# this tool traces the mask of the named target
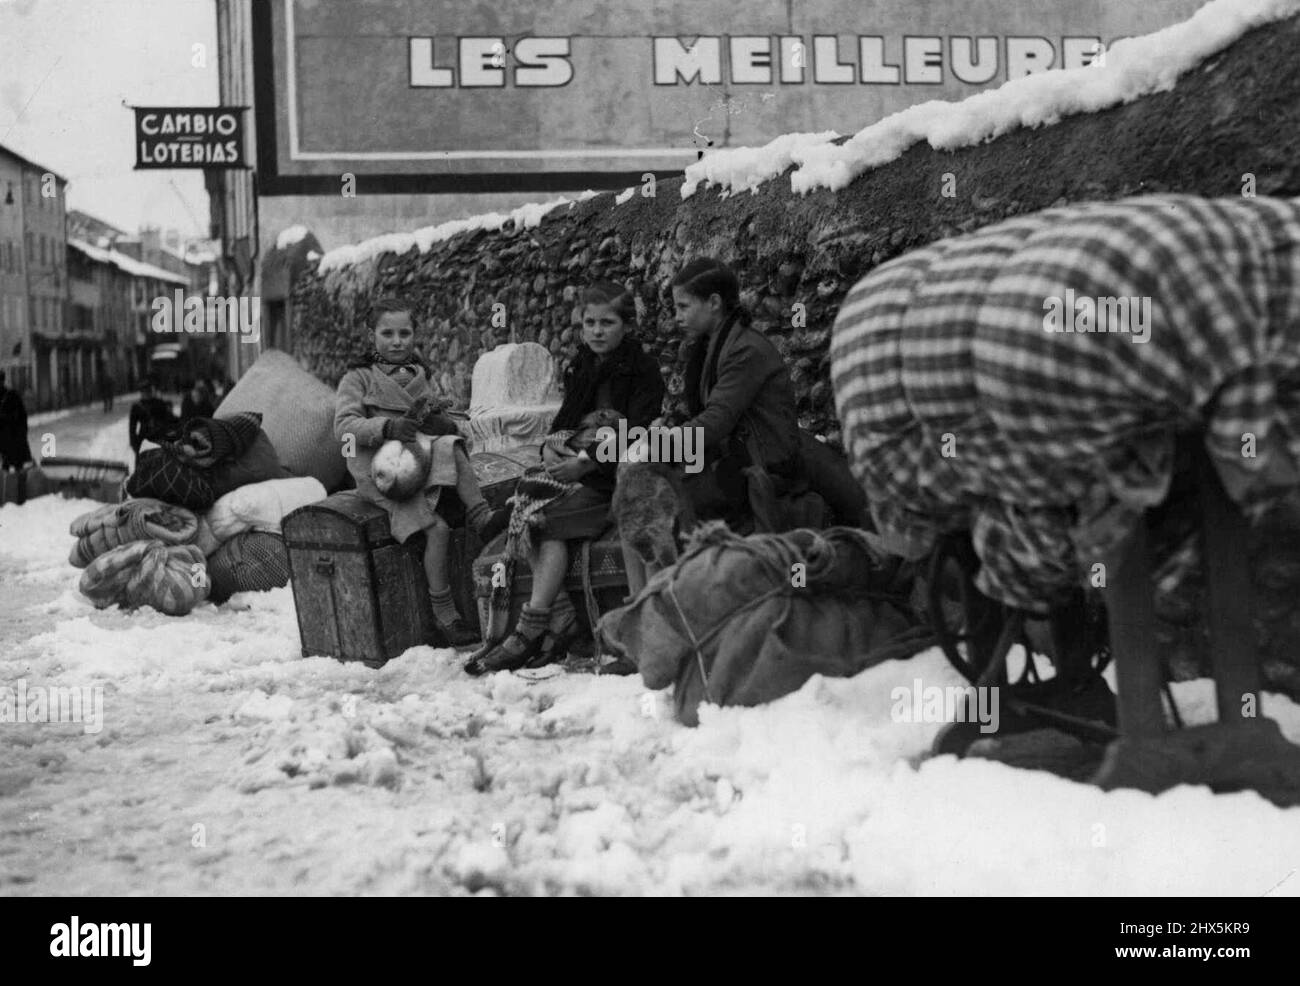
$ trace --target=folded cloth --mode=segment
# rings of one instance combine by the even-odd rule
[[[180,438],[162,444],[181,462],[197,467],[208,468],[240,457],[251,447],[260,431],[262,415],[256,412],[243,412],[224,418],[189,418],[182,425]]]
[[[81,575],[79,590],[101,609],[115,604],[128,609],[150,606],[168,615],[185,615],[208,596],[209,586],[204,557],[195,545],[167,545],[157,541],[137,541],[115,548],[95,559]]]
[[[160,448],[140,453],[135,469],[127,479],[125,489],[130,496],[155,498],[171,504],[197,511],[207,510],[215,499],[209,478],[205,471],[180,461],[168,449]]]
[[[71,551],[69,560],[74,567],[83,568],[104,553],[121,545],[140,540],[155,540],[168,544],[190,543],[195,539],[199,529],[199,520],[190,510],[151,498],[139,498],[116,504],[109,504],[76,518],[70,526],[70,533],[78,539]]]
[[[226,494],[243,486],[268,480],[286,478],[292,475],[281,463],[275,448],[264,431],[259,429],[254,440],[240,456],[217,464],[209,469],[209,478],[215,498],[219,499]]]
[[[198,528],[191,542],[201,549],[205,556],[209,556],[221,546],[221,541],[217,539],[212,530],[207,515],[198,515]]]
[[[295,477],[265,481],[244,486],[227,494],[217,501],[206,515],[206,522],[217,544],[223,544],[238,534],[251,530],[280,534],[282,518],[289,512],[327,497],[324,486],[313,477]]]

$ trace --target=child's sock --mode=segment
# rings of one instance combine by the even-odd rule
[[[568,592],[561,588],[552,604],[550,612],[551,616],[550,624],[560,629],[577,620],[577,614],[570,596]]]
[[[429,591],[434,615],[443,626],[448,626],[461,616],[455,605],[450,587],[438,591]]]

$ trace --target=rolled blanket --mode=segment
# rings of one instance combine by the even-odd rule
[[[291,511],[327,497],[324,486],[313,477],[268,480],[244,486],[225,495],[216,502],[206,516],[206,522],[216,543],[223,544],[238,534],[251,530],[279,534],[281,519]]]
[[[130,609],[148,605],[168,615],[183,615],[208,596],[209,588],[204,558],[199,548],[193,545],[168,545],[152,540],[134,542],[117,547],[95,559],[81,575],[79,589],[101,610],[115,604]]]
[[[191,418],[183,423],[181,437],[163,444],[180,462],[200,468],[209,468],[240,457],[254,444],[261,427],[262,414],[254,412],[243,412],[227,418]]]
[[[125,589],[125,607],[149,606],[168,615],[184,615],[209,596],[209,584],[204,556],[199,548],[193,545],[178,545],[168,546],[154,541],[140,560],[135,574],[128,582]]]
[[[134,541],[156,540],[166,544],[189,543],[196,538],[199,528],[198,518],[190,510],[150,498],[139,498],[116,504],[110,504],[76,518],[70,526],[70,533],[79,539],[71,550],[69,560],[74,567],[83,568],[109,550]]]

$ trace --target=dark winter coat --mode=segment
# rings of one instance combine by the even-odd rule
[[[0,386],[0,468],[13,468],[20,469],[33,460],[27,438],[28,423],[25,406],[19,393],[11,388]]]
[[[129,416],[129,440],[132,450],[138,454],[141,444],[145,439],[156,442],[166,437],[171,428],[176,422],[171,406],[168,402],[156,397],[142,398],[132,405]]]
[[[789,475],[798,469],[799,439],[793,383],[784,359],[764,334],[733,316],[715,333],[694,343],[687,365],[686,395],[692,416],[684,426],[702,428],[705,455],[709,461],[746,451],[773,474]]]
[[[657,362],[645,352],[636,338],[628,333],[616,349],[602,359],[584,345],[566,369],[564,376],[564,398],[551,427],[552,431],[576,429],[587,414],[599,408],[611,408],[626,418],[628,428],[649,426],[661,413],[665,387]],[[582,477],[580,483],[602,492],[612,493],[615,485],[617,462],[600,462],[596,457],[597,440],[593,440],[585,450],[599,468]]]

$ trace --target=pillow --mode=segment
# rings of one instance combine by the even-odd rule
[[[244,411],[261,412],[263,429],[278,454],[280,463],[296,476],[314,476],[329,492],[338,489],[348,471],[339,444],[334,437],[335,391],[306,370],[292,357],[276,350],[268,350],[248,369],[223,400],[217,411],[223,418]]]
[[[209,481],[217,499],[240,487],[264,481],[289,477],[291,473],[282,464],[273,443],[263,430],[259,430],[250,447],[237,458],[220,463],[208,470]]]

